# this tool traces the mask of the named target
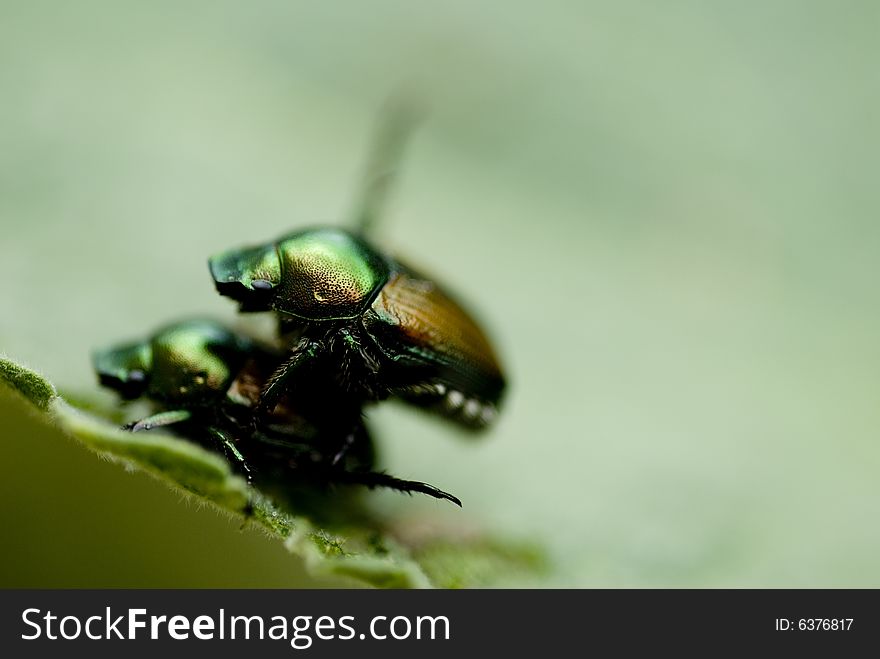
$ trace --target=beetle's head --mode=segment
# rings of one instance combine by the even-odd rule
[[[271,244],[228,251],[211,258],[209,264],[218,292],[239,302],[243,311],[261,311],[272,310],[312,322],[353,318],[364,312],[388,280],[390,267],[381,255],[361,239],[344,230],[328,228],[306,230],[287,235]]]
[[[148,378],[151,367],[151,350],[148,342],[127,344],[93,352],[92,358],[93,366],[99,378],[100,384],[114,390],[125,399],[134,399],[143,395],[146,391],[148,384]]]
[[[264,311],[270,308],[274,292],[281,279],[281,266],[274,243],[259,246],[228,250],[209,259],[209,267],[218,292],[239,302],[242,311]]]

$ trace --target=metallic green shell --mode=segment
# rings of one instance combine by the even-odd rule
[[[215,322],[207,320],[191,320],[173,324],[158,330],[149,340],[96,352],[93,358],[95,368],[103,384],[130,398],[142,395],[164,403],[190,405],[210,402],[226,392],[234,376],[235,370],[251,344]]]
[[[152,354],[152,370],[148,395],[158,400],[195,402],[216,398],[219,393],[225,393],[234,376],[242,346],[238,337],[225,328],[213,322],[197,320],[174,324],[161,330],[154,335],[151,342]]]
[[[209,259],[209,266],[219,292],[239,301],[244,311],[273,310],[309,321],[322,321],[354,318],[365,311],[388,279],[389,268],[385,259],[358,237],[342,229],[320,228],[301,231],[284,236],[275,243],[225,252]]]
[[[361,240],[346,231],[334,229],[320,229],[301,232],[282,239],[276,247],[281,263],[281,281],[272,305],[275,310],[313,321],[353,318],[363,313],[388,279],[388,266],[382,257]]]

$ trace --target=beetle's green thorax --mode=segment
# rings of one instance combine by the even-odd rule
[[[213,400],[228,389],[244,348],[237,337],[225,328],[211,321],[192,320],[171,325],[157,332],[151,341],[152,355],[152,369],[148,394],[155,399],[167,402],[175,401],[196,404]]]
[[[379,253],[358,237],[341,229],[322,228],[300,231],[283,237],[277,242],[269,245],[230,251],[210,259],[209,265],[219,292],[239,301],[243,310],[273,310],[309,321],[324,321],[354,318],[366,310],[389,279],[389,265]]]
[[[380,255],[361,240],[344,231],[328,229],[301,232],[283,239],[276,245],[281,264],[281,282],[274,306],[276,310],[309,320],[328,320],[352,318],[364,312],[388,279],[388,265]]]

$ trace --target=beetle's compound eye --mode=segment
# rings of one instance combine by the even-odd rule
[[[265,311],[271,307],[271,292],[281,279],[280,262],[274,244],[258,246],[231,250],[214,256],[209,259],[209,267],[218,292],[239,302],[243,311]]]
[[[258,290],[271,290],[275,285],[271,282],[266,280],[258,279],[253,280],[251,285],[253,289]]]
[[[132,383],[140,383],[146,381],[146,374],[141,370],[134,369],[128,373],[128,381]]]

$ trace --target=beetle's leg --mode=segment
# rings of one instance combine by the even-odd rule
[[[332,437],[342,437],[342,441],[335,446],[331,445],[327,454],[335,450],[330,461],[330,465],[334,467],[338,465],[346,455],[351,447],[356,443],[358,432],[363,426],[360,409],[358,408],[346,415],[341,415],[337,416],[337,422],[335,426],[337,432],[329,434]]]
[[[213,427],[209,427],[208,432],[212,439],[217,442],[229,461],[235,463],[242,471],[248,484],[253,485],[253,471],[250,465],[235,445],[234,441],[225,432]]]
[[[306,338],[299,341],[287,361],[277,368],[271,376],[261,393],[259,402],[255,408],[254,417],[258,419],[266,416],[272,412],[287,388],[290,381],[299,371],[312,362],[320,354],[321,344],[316,341]]]
[[[312,445],[306,441],[297,441],[297,436],[287,436],[279,432],[272,428],[260,430],[253,433],[252,439],[267,446],[276,448],[292,454],[305,453],[313,449]]]
[[[375,461],[374,449],[372,441],[363,419],[358,411],[357,417],[349,432],[345,433],[343,441],[330,461],[331,466],[336,467],[340,465],[345,465],[351,469],[350,459],[360,469],[371,469]]]
[[[362,485],[371,489],[379,487],[387,488],[411,494],[415,491],[435,498],[447,500],[461,507],[461,501],[453,495],[431,485],[423,482],[400,479],[381,472],[355,471],[340,471],[332,471],[329,475],[329,481],[346,484]]]
[[[423,111],[413,96],[405,93],[398,93],[389,100],[380,116],[380,120],[373,137],[373,143],[370,150],[359,193],[353,212],[355,229],[363,236],[370,235],[379,216],[395,178],[406,142]]]
[[[377,459],[376,448],[367,426],[362,421],[359,434],[355,443],[348,452],[348,456],[345,463],[347,465],[354,465],[354,469],[364,470],[368,471],[373,469]]]
[[[253,471],[250,465],[235,445],[234,441],[225,433],[217,428],[213,427],[209,427],[207,431],[211,438],[218,443],[229,461],[235,463],[239,468],[249,486],[253,486]],[[252,516],[254,511],[253,502],[250,497],[241,512],[244,516],[244,520],[240,529],[244,529],[248,521]]]
[[[355,442],[356,440],[356,430],[354,429],[346,435],[342,445],[333,457],[331,461],[331,466],[336,466],[345,456],[348,451]]]
[[[184,410],[174,410],[157,413],[135,422],[124,425],[123,429],[133,432],[146,431],[154,428],[166,426],[189,420],[192,416],[191,412]]]

